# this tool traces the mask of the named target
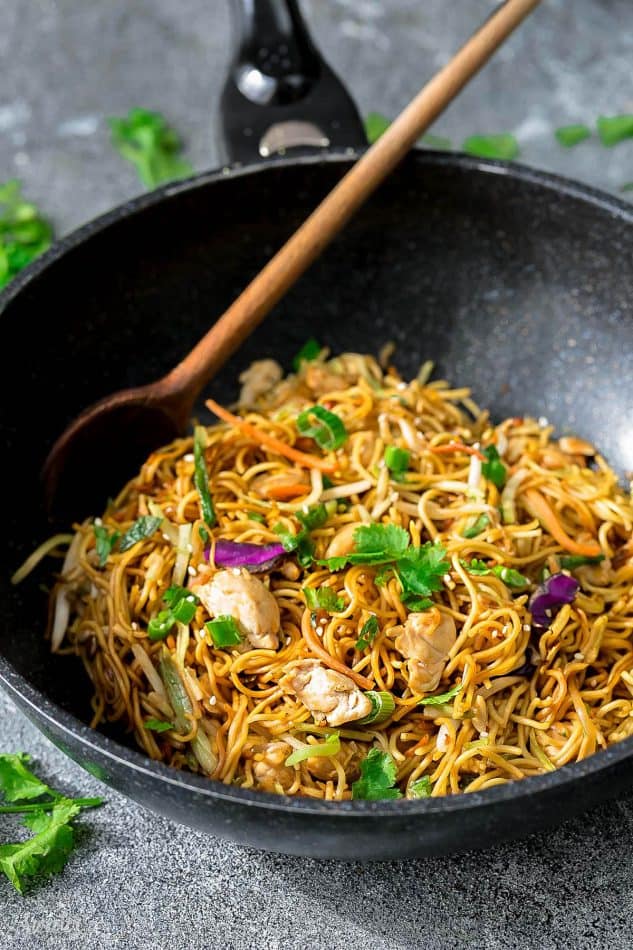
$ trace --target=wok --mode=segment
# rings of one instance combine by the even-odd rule
[[[0,681],[12,700],[46,736],[91,773],[147,807],[183,823],[260,848],[312,856],[366,859],[413,856],[483,846],[556,822],[630,786],[633,776],[633,739],[546,775],[462,796],[406,802],[324,802],[252,792],[172,770],[147,758],[122,733],[89,729],[89,685],[78,660],[51,656],[43,635],[47,599],[38,586],[48,578],[46,566],[15,590],[7,576],[52,529],[44,513],[38,473],[51,443],[80,409],[113,390],[157,378],[179,359],[353,162],[364,136],[354,105],[310,42],[294,2],[245,2],[237,9],[239,51],[223,97],[227,151],[239,163],[165,187],[123,205],[60,241],[9,286],[0,299],[4,360],[0,383],[0,429],[5,447],[4,531],[9,556],[2,580],[3,624],[0,633]],[[271,355],[286,364],[309,335],[335,350],[375,351],[389,339],[398,343],[395,361],[404,374],[414,374],[423,360],[434,359],[442,376],[472,387],[475,397],[497,417],[532,413],[596,442],[622,475],[633,467],[633,215],[629,206],[579,184],[525,168],[451,154],[415,151],[212,383],[210,393],[230,403],[238,373],[254,358]],[[330,147],[306,148],[315,132],[293,125],[275,130],[272,143],[286,140],[287,154],[262,161],[256,151],[267,130],[288,117],[314,124]],[[261,87],[266,69],[279,74],[263,105],[245,98]],[[85,479],[112,461],[97,455],[85,460]],[[243,80],[254,62],[262,67],[254,87]],[[288,49],[271,64],[270,50]]]

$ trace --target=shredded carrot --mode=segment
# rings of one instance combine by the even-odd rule
[[[430,451],[435,454],[444,454],[462,452],[476,457],[483,461],[487,461],[485,455],[479,450],[473,447],[460,442],[452,442],[449,443],[430,447]]]
[[[241,431],[257,443],[263,445],[303,467],[318,469],[327,474],[332,474],[336,467],[334,463],[303,452],[262,431],[242,418],[231,413],[212,399],[208,399],[205,404],[218,418]]]
[[[429,741],[429,736],[425,735],[413,746],[404,753],[406,757],[410,757],[416,754],[417,751],[422,749]]]
[[[287,483],[271,484],[260,492],[267,498],[281,501],[293,499],[306,494],[310,491],[310,485],[298,482]]]
[[[530,489],[525,492],[525,499],[531,512],[563,548],[572,553],[590,557],[601,555],[601,548],[597,542],[579,542],[569,537],[558,520],[555,513],[541,493],[534,489]]]
[[[359,686],[363,689],[368,690],[372,689],[374,686],[373,682],[361,674],[351,669],[332,656],[324,647],[313,628],[310,615],[310,611],[306,610],[302,620],[302,634],[305,641],[311,652],[320,658],[326,666],[350,678]]]

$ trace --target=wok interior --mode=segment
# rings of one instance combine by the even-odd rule
[[[508,415],[540,415],[597,443],[620,473],[633,468],[633,323],[632,227],[622,214],[531,180],[476,167],[476,163],[419,155],[410,158],[211,384],[208,391],[227,404],[236,396],[235,376],[253,359],[270,355],[287,366],[308,335],[334,349],[376,352],[388,339],[397,342],[395,362],[404,374],[414,374],[423,360],[433,359],[442,377],[472,387],[475,398],[498,418]],[[1,379],[0,424],[7,449],[5,522],[8,556],[2,579],[6,618],[0,633],[0,650],[37,688],[82,719],[88,720],[90,688],[78,661],[51,657],[42,635],[47,601],[40,588],[53,564],[49,561],[18,589],[11,588],[7,576],[52,529],[42,510],[39,472],[48,448],[69,420],[83,407],[119,387],[149,381],[173,366],[342,174],[346,163],[313,164],[274,166],[255,174],[202,183],[97,232],[50,267],[9,304],[2,316],[5,357]],[[111,462],[105,454],[86,459],[85,477]]]

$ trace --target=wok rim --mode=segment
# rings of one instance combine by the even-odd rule
[[[581,761],[567,765],[550,772],[471,793],[415,800],[335,802],[279,795],[232,786],[201,776],[174,769],[108,737],[61,707],[33,685],[0,652],[0,683],[7,694],[42,732],[47,723],[52,733],[68,737],[69,741],[111,762],[118,769],[127,770],[153,784],[168,786],[178,795],[194,794],[209,802],[217,799],[274,812],[345,819],[382,817],[392,819],[439,815],[457,815],[505,803],[529,800],[596,775],[633,758],[633,737],[599,751]],[[287,167],[351,163],[359,157],[361,150],[339,149],[298,157],[279,157],[262,162],[212,169],[137,196],[100,215],[67,234],[11,281],[0,294],[0,318],[11,301],[58,260],[91,237],[168,199],[225,180]],[[465,154],[414,149],[401,164],[413,162],[511,178],[584,203],[633,225],[633,205],[615,196],[571,179],[517,163],[476,158]]]

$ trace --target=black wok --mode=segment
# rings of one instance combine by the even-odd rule
[[[43,634],[46,599],[38,586],[47,579],[45,567],[16,590],[7,576],[50,531],[42,506],[39,469],[53,440],[81,408],[113,390],[157,378],[181,357],[355,159],[348,149],[333,147],[204,174],[131,201],[67,237],[14,282],[0,298],[4,360],[0,382],[0,429],[5,446],[4,530],[9,555],[2,579],[3,624],[0,633],[0,681],[17,706],[57,745],[90,772],[146,806],[186,824],[265,849],[316,856],[365,859],[409,856],[485,846],[562,819],[630,786],[633,776],[633,739],[553,773],[469,795],[413,802],[318,802],[250,792],[172,770],[143,756],[126,737],[88,728],[90,690],[78,661],[50,656]],[[517,166],[420,151],[413,153],[211,385],[210,392],[230,403],[238,372],[255,357],[273,356],[286,364],[308,336],[315,335],[334,350],[374,351],[391,338],[398,343],[396,362],[404,373],[415,373],[422,360],[435,359],[442,376],[472,387],[476,398],[498,417],[531,413],[597,442],[623,476],[633,465],[633,214],[627,205],[574,183]],[[261,129],[296,109],[323,126],[333,146],[341,129],[325,122],[319,82],[325,82],[330,115],[341,114],[348,141],[357,146],[362,136],[355,111],[295,21],[282,24],[282,39],[306,65],[306,82],[280,86],[277,105],[253,107]],[[252,113],[236,122],[236,108],[250,108],[230,81],[223,101],[233,107],[226,129],[230,154],[244,154],[247,127],[257,127]],[[107,457],[86,458],[85,477],[111,463]],[[263,18],[268,48],[281,21]],[[242,45],[242,61],[258,39],[247,35]]]

